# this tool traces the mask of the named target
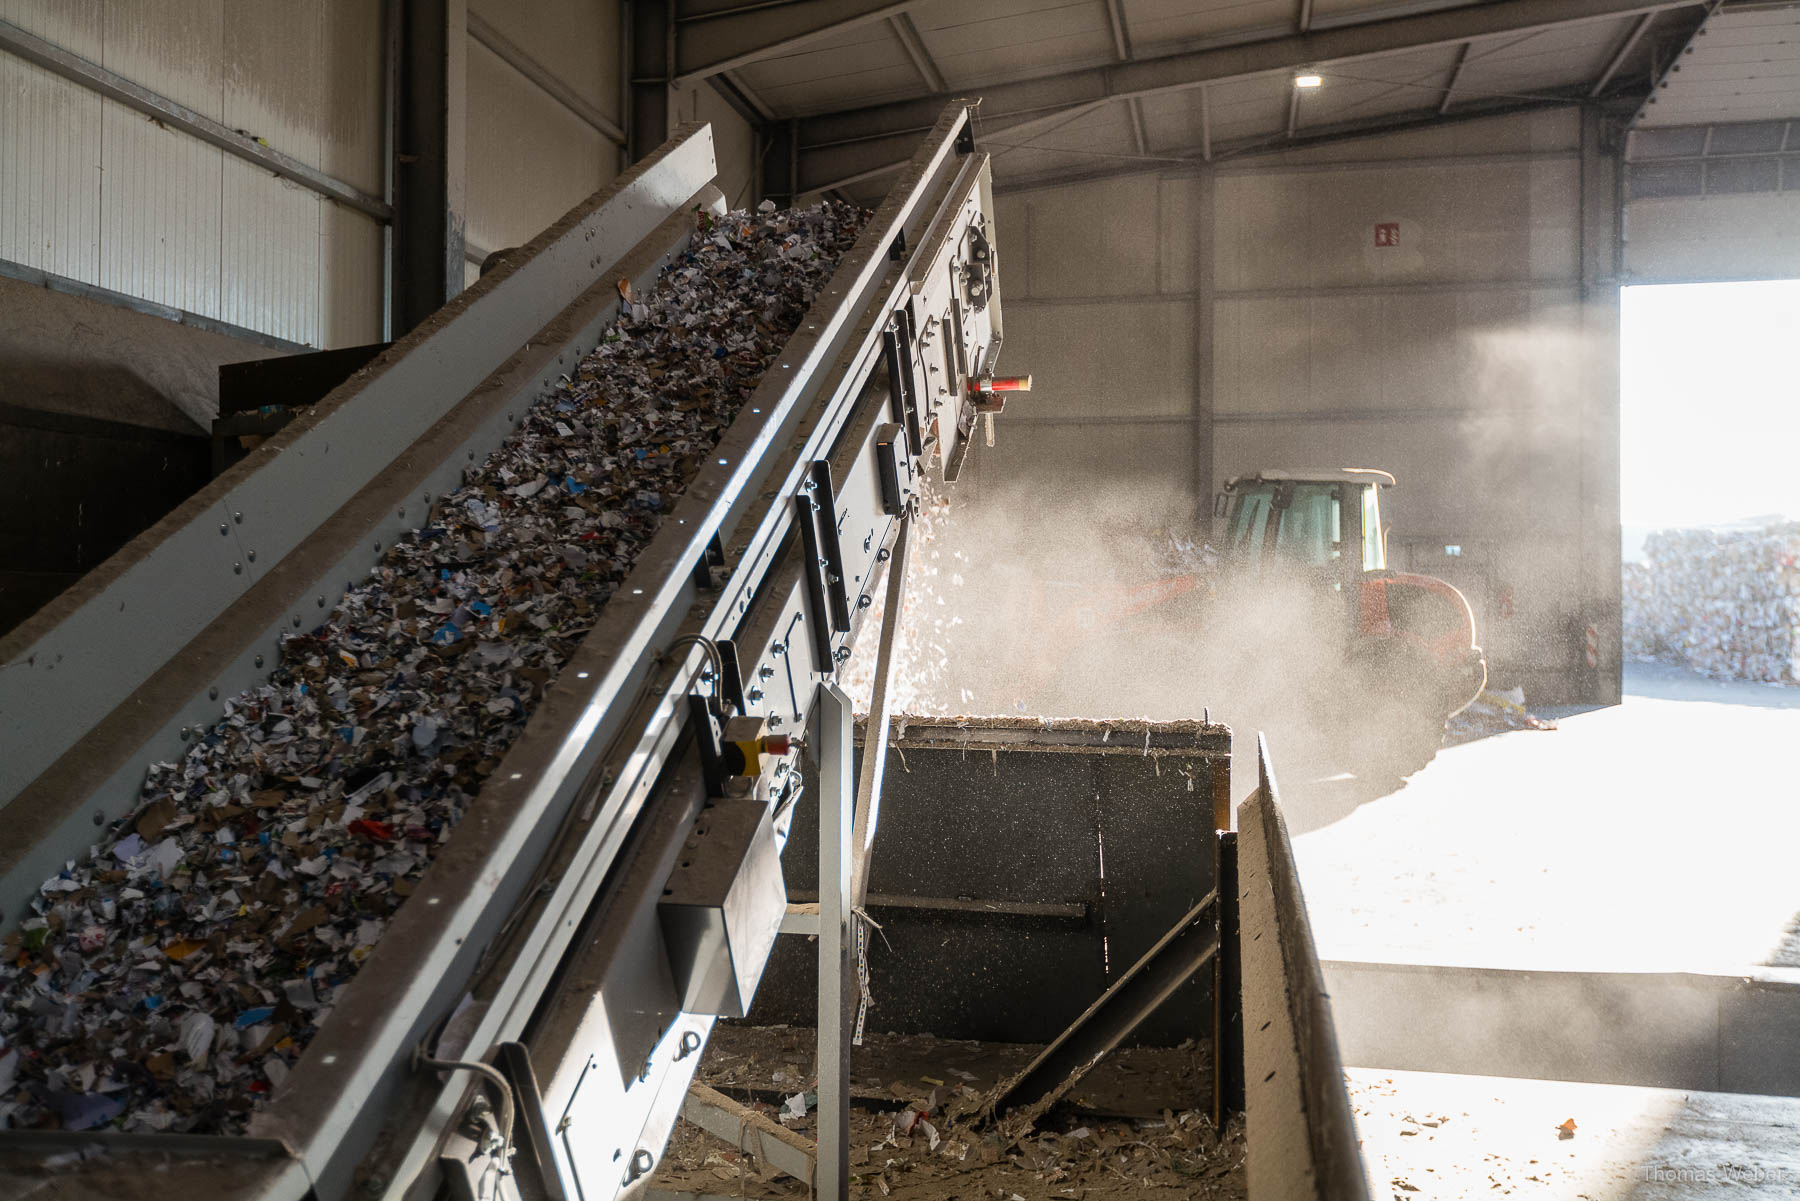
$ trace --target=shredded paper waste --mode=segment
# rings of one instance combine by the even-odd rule
[[[281,662],[265,684],[235,696],[178,762],[150,766],[139,807],[43,887],[29,916],[0,942],[0,1127],[235,1133],[283,1081],[586,632],[856,238],[866,213],[837,203],[777,213],[767,202],[758,211],[699,216],[690,244],[643,297],[621,282],[621,312],[601,344],[532,409],[505,444],[436,504],[426,525],[399,542],[319,627],[284,638]]]
[[[1800,521],[1754,529],[1668,529],[1651,534],[1644,545],[1648,563],[1626,563],[1623,584],[1623,631],[1626,655],[1678,664],[1714,678],[1763,682],[1800,683]]]

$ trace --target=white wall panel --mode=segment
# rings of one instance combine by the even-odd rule
[[[95,279],[99,267],[101,98],[22,60],[0,54],[0,257],[53,273],[86,280]]]
[[[1222,175],[1219,182],[1219,286],[1228,289],[1353,286],[1376,283],[1431,282],[1481,282],[1569,278],[1576,272],[1579,238],[1577,219],[1578,162],[1561,158],[1484,162],[1286,173],[1274,170]],[[1397,224],[1398,245],[1377,244],[1376,225]]]
[[[618,42],[620,23],[618,0],[530,0],[469,0],[469,12],[484,19],[510,41],[585,100],[617,122],[619,113]]]
[[[107,99],[102,118],[101,250],[98,282],[102,287],[213,317],[219,317],[222,177],[222,151],[159,125]]]
[[[223,120],[225,67],[223,55],[226,0],[106,0],[102,65],[147,88],[215,120]]]
[[[325,0],[319,85],[323,95],[319,128],[321,147],[317,164],[322,170],[373,195],[382,194],[385,171],[384,156],[383,6],[363,0]]]
[[[613,176],[614,145],[481,44],[470,37],[467,64],[467,238],[487,252],[525,243]]]
[[[318,242],[318,271],[319,345],[328,348],[358,345],[382,340],[384,307],[384,227],[370,217],[329,202],[319,203]]]
[[[316,194],[233,157],[226,157],[223,166],[223,206],[220,319],[300,343],[321,346],[319,300],[319,210],[324,202]]]
[[[1626,208],[1626,266],[1628,282],[1772,279],[1800,279],[1800,192],[1632,200]]]
[[[672,117],[676,122],[708,121],[713,127],[714,149],[720,187],[732,207],[741,208],[749,204],[754,188],[756,141],[753,130],[708,82],[677,93],[672,99]]]
[[[1026,201],[1031,210],[1028,241],[1030,295],[1046,297],[1087,297],[1152,293],[1157,289],[1159,249],[1154,231],[1158,228],[1158,185],[1153,176],[1137,176],[1082,186],[1028,193]]]
[[[102,52],[104,0],[0,0],[0,18],[93,62],[100,62]]]
[[[0,257],[299,342],[340,344],[379,338],[383,238],[377,225],[300,187],[10,56],[0,55]],[[383,190],[384,160],[381,5],[363,0],[0,0],[0,17],[372,194]]]
[[[1040,378],[1041,387],[1017,401],[1016,409],[1033,417],[1183,415],[1193,412],[1193,309],[1188,299],[1121,302],[1109,304],[1050,304],[1012,298],[1006,302],[1007,335],[1003,351],[1007,364],[1024,371],[1054,364],[1056,370]]]
[[[320,162],[323,118],[324,0],[233,0],[224,11],[222,64],[224,82],[222,121],[231,128],[245,131],[277,150],[313,165]]]

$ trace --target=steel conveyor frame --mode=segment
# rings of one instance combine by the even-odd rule
[[[938,413],[936,453],[950,464],[969,415],[957,367],[936,379],[916,343],[906,390],[887,377],[886,335],[900,327],[928,347],[963,270],[963,233],[993,212],[986,158],[974,151],[965,107],[949,107],[696,479],[690,484],[306,1051],[280,1094],[252,1120],[251,1135],[287,1146],[289,1155],[244,1160],[242,1196],[430,1196],[440,1187],[435,1158],[465,1107],[467,1076],[440,1083],[412,1069],[411,1050],[467,995],[475,999],[474,1051],[525,1041],[553,1107],[603,1072],[631,1099],[599,1137],[635,1149],[672,1121],[712,1019],[683,1014],[637,1040],[593,1035],[608,990],[667,976],[661,945],[577,943],[598,913],[643,902],[632,867],[695,803],[687,696],[705,690],[703,653],[664,654],[680,632],[736,641],[756,715],[787,730],[803,726],[858,631],[861,602],[877,584],[901,516],[875,455],[899,413],[889,393],[920,394],[924,428]],[[314,624],[397,536],[427,520],[432,501],[460,484],[462,468],[497,446],[538,396],[595,345],[616,311],[619,277],[647,288],[688,238],[695,206],[718,207],[709,127],[690,128],[570,214],[0,645],[0,817],[15,834],[0,851],[0,925],[15,922],[39,883],[136,804],[146,763],[178,756],[189,732],[217,720],[218,699],[261,681],[285,631]],[[797,550],[796,516],[825,478],[840,548],[834,569],[852,620],[822,611]],[[569,1196],[612,1197],[637,1178],[576,1163],[566,1139],[540,1169]],[[989,371],[1002,334],[996,289],[966,371]],[[183,1153],[230,1155],[241,1139],[182,1139]],[[724,561],[704,583],[698,570],[714,546]],[[832,626],[830,638],[796,636],[807,622]],[[905,454],[905,478],[923,467]]]

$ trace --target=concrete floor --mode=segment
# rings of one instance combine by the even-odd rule
[[[1800,908],[1800,688],[1716,683],[1670,667],[1634,664],[1626,668],[1624,705],[1552,714],[1560,729],[1506,733],[1447,748],[1403,786],[1379,796],[1350,778],[1308,779],[1305,770],[1284,771],[1281,745],[1271,745],[1320,958],[1547,970],[1737,972],[1758,964],[1800,965],[1800,942],[1791,934]]]
[[[1565,1201],[1669,1201],[1753,1195],[1792,1196],[1800,1191],[1800,1100],[1646,1088],[1352,1068],[1347,1081],[1373,1199],[1537,1197]],[[1557,1127],[1573,1122],[1568,1138]]]

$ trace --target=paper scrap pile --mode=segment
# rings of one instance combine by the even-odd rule
[[[1714,678],[1767,682],[1800,683],[1800,523],[1789,522],[1756,529],[1668,529],[1651,534],[1644,544],[1648,565],[1627,564],[1624,579],[1623,631],[1626,654],[1679,664]]]
[[[236,696],[179,762],[150,766],[139,807],[42,888],[31,915],[0,941],[0,1127],[235,1133],[284,1079],[586,632],[855,240],[866,214],[843,204],[777,212],[767,203],[757,213],[699,214],[691,243],[644,297],[621,284],[622,310],[601,344],[532,409],[504,445],[435,505],[426,524],[395,545],[319,626],[284,639],[282,661],[265,684]]]

